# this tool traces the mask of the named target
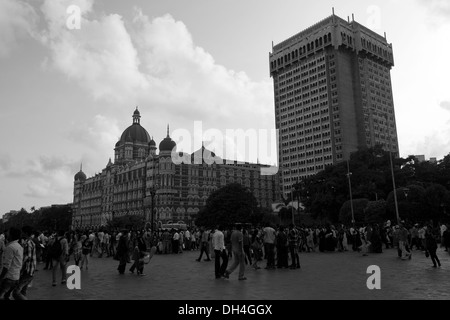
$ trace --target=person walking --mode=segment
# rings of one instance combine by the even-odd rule
[[[268,226],[263,229],[263,235],[264,247],[265,255],[267,258],[267,262],[266,269],[275,269],[275,251],[274,253],[276,234],[275,229],[272,228],[270,224]]]
[[[241,230],[241,225],[234,225],[232,234],[231,235],[231,240],[233,255],[233,262],[231,266],[225,271],[224,276],[227,280],[231,274],[239,265],[239,271],[238,280],[248,280],[244,275],[245,271],[245,255],[243,245],[243,234]]]
[[[209,232],[208,232],[202,228],[201,230],[200,241],[201,241],[200,254],[198,258],[196,261],[200,262],[203,255],[203,253],[205,253],[207,258],[206,257],[205,261],[211,261],[208,250],[209,242]]]
[[[277,268],[281,269],[282,268],[289,268],[288,261],[288,248],[289,244],[288,242],[288,238],[285,232],[285,228],[280,226],[276,237],[277,259]]]
[[[17,285],[14,289],[12,294],[15,300],[28,300],[26,296],[28,287],[33,279],[37,264],[36,245],[32,237],[33,234],[31,226],[25,226],[21,229],[25,237],[23,244],[23,261],[20,278]]]
[[[117,248],[117,254],[119,261],[119,265],[117,269],[119,272],[119,274],[123,275],[125,271],[127,262],[128,262],[129,258],[129,245],[128,232],[125,230],[123,230],[121,235],[119,241]]]
[[[228,255],[225,247],[224,236],[221,226],[217,226],[212,237],[213,247],[215,254],[215,278],[218,279],[224,277],[228,264]],[[220,262],[222,258],[222,263]]]
[[[399,224],[400,229],[398,234],[399,240],[399,248],[401,252],[401,258],[402,260],[411,259],[412,254],[409,250],[408,245],[408,231],[405,227],[403,222]]]
[[[66,284],[66,265],[68,261],[69,255],[69,246],[67,240],[65,236],[65,232],[61,230],[55,238],[55,240],[51,246],[49,253],[52,260],[52,286],[56,286],[57,283],[56,278],[57,271],[59,266],[61,270],[61,284]]]
[[[436,252],[437,252],[437,242],[432,233],[432,229],[433,228],[429,227],[426,232],[425,235],[425,241],[426,253],[425,253],[428,258],[428,255],[431,259],[433,263],[433,268],[436,268],[437,266],[441,267],[441,264]]]
[[[88,267],[89,257],[92,247],[92,243],[86,235],[82,235],[80,239],[81,245],[82,245],[81,250],[81,260],[80,269],[82,270],[84,265],[86,265],[86,270],[88,270]]]
[[[141,276],[145,276],[144,272],[143,274],[144,264],[143,259],[145,255],[146,251],[146,245],[144,240],[142,236],[140,234],[137,239],[136,245],[133,251],[132,258],[134,262],[132,266],[129,270],[132,274],[136,268],[137,272],[137,275]]]
[[[252,248],[254,260],[252,267],[256,270],[257,270],[262,268],[258,266],[258,262],[262,259],[263,255],[263,251],[262,250],[263,246],[258,230],[255,230],[253,237]]]
[[[251,238],[248,230],[246,229],[248,228],[244,228],[243,233],[243,242],[245,257],[245,263],[248,264],[252,265],[252,259],[250,251],[251,242]]]
[[[300,268],[299,256],[298,251],[298,239],[299,235],[298,231],[295,227],[294,224],[290,224],[290,227],[288,235],[289,247],[291,258],[291,263],[290,267],[291,269],[295,269]],[[309,244],[308,246],[308,252],[309,250]]]
[[[2,271],[0,275],[0,299],[4,299],[5,294],[12,291],[18,284],[23,263],[23,247],[19,244],[18,240],[20,239],[21,233],[19,229],[13,227],[9,229],[7,240],[8,238],[9,242],[4,249],[3,258],[3,267]]]

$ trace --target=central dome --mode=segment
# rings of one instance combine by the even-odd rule
[[[150,136],[146,130],[140,125],[140,117],[141,119],[140,113],[136,107],[136,109],[133,114],[133,124],[126,129],[121,136],[120,140],[116,143],[116,147],[126,142],[139,143],[148,144],[151,140]]]
[[[151,140],[149,133],[138,123],[134,123],[125,130],[121,136],[120,141],[121,142],[139,142],[143,143],[148,144]]]

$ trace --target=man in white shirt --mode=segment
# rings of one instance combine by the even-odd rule
[[[172,240],[174,241],[172,241],[173,247],[172,245],[173,253],[178,254],[179,252],[180,236],[177,230],[174,230],[174,232]]]
[[[276,235],[275,229],[274,229],[269,225],[263,229],[263,237],[265,254],[267,258],[267,262],[266,269],[275,269],[275,259],[274,246]]]
[[[185,249],[188,251],[192,250],[191,249],[190,243],[191,241],[191,235],[189,230],[187,229],[184,234]]]
[[[228,265],[228,256],[225,245],[224,240],[224,235],[222,231],[220,226],[217,226],[214,232],[212,239],[212,243],[215,254],[215,279],[219,279],[225,276],[224,275]],[[222,259],[222,264],[220,263],[220,259]]]
[[[11,228],[9,231],[9,242],[4,251],[3,260],[3,267],[2,272],[0,275],[0,299],[3,299],[4,294],[10,291],[16,287],[19,281],[23,262],[23,248],[18,242],[21,235],[21,231],[15,228]]]

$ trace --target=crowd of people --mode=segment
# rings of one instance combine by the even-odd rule
[[[26,299],[27,289],[32,282],[38,263],[42,263],[44,270],[52,270],[52,285],[57,286],[58,268],[61,274],[61,284],[65,284],[67,264],[71,258],[80,269],[88,270],[90,257],[106,258],[110,257],[120,262],[117,269],[120,275],[125,273],[127,264],[132,263],[128,271],[144,277],[144,266],[154,254],[180,254],[186,251],[200,251],[196,262],[207,261],[215,260],[214,269],[216,279],[227,278],[239,267],[238,280],[246,280],[245,274],[246,264],[257,270],[261,269],[260,262],[266,261],[265,269],[278,269],[282,268],[301,269],[299,254],[303,252],[343,252],[352,250],[366,256],[371,253],[382,253],[384,249],[397,248],[398,257],[404,260],[411,259],[413,250],[423,251],[432,261],[434,267],[442,266],[437,255],[438,242],[450,254],[450,226],[445,224],[436,225],[416,224],[401,222],[396,225],[388,221],[383,224],[375,224],[355,226],[333,225],[308,227],[302,226],[275,226],[256,227],[245,224],[235,224],[231,226],[216,226],[211,228],[197,227],[180,230],[173,229],[159,230],[153,233],[149,229],[137,230],[108,230],[104,228],[85,230],[50,232],[33,231],[31,227],[26,226],[21,229],[11,228],[4,234],[0,234],[0,299]]]

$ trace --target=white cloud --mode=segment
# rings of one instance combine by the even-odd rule
[[[109,157],[113,157],[113,150],[115,145],[125,128],[119,128],[117,121],[113,119],[101,115],[97,115],[93,118],[82,125],[73,123],[69,128],[67,132],[67,139],[73,143],[74,143],[91,148],[79,157],[82,157],[76,160],[84,162],[84,170],[87,174],[91,173],[98,172],[106,166]]]
[[[120,108],[135,102],[147,109],[151,109],[152,122],[173,123],[172,129],[183,127],[189,129],[195,120],[201,120],[209,127],[214,127],[224,132],[228,128],[256,129],[274,127],[272,81],[268,78],[258,82],[252,80],[243,72],[236,72],[216,63],[211,55],[202,48],[195,45],[192,36],[182,21],[176,21],[172,16],[167,15],[151,20],[137,8],[134,13],[134,18],[130,21],[124,21],[122,17],[116,14],[100,15],[94,20],[91,1],[85,4],[87,14],[82,15],[81,30],[70,30],[65,27],[64,5],[47,0],[42,9],[49,23],[48,29],[41,38],[43,43],[51,49],[51,56],[47,64],[53,66],[90,92],[95,98],[109,101],[112,107]],[[81,134],[87,128],[81,128],[77,131]],[[117,133],[115,127],[107,131]],[[110,149],[114,146],[114,141],[108,145]],[[86,136],[84,142],[91,140]]]
[[[11,162],[8,157],[1,156],[2,171],[0,170],[1,181],[5,181],[8,179],[19,179],[27,182],[25,187],[28,190],[23,194],[28,197],[39,198],[51,197],[52,198],[65,198],[68,194],[72,194],[74,172],[76,172],[78,164],[77,162],[64,156],[43,156]]]
[[[28,34],[33,34],[38,20],[38,16],[32,6],[25,2],[20,0],[0,0],[0,57],[4,57],[10,54],[10,53],[18,44],[18,40]]]
[[[440,103],[440,107],[444,109],[445,110],[450,111],[450,101],[443,101]]]
[[[72,79],[76,80],[78,84],[90,91],[95,99],[103,99],[116,102],[125,101],[132,96],[136,91],[145,89],[147,85],[145,79],[138,69],[139,62],[136,51],[133,46],[129,35],[126,30],[121,16],[114,14],[106,16],[102,15],[98,20],[86,18],[91,13],[93,1],[84,0],[68,1],[46,1],[42,7],[42,11],[48,23],[48,29],[42,33],[40,39],[51,50],[51,61],[54,67]],[[66,26],[66,21],[70,15],[66,12],[68,5],[79,5],[82,15],[80,29],[69,30]]]

